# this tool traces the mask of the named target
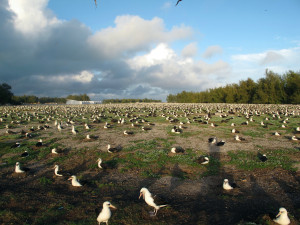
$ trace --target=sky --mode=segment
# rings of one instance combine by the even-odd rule
[[[186,91],[193,91],[197,92],[234,83],[250,78],[256,81],[265,76],[266,69],[282,75],[290,70],[300,72],[300,0],[183,0],[175,7],[177,0],[97,0],[97,7],[93,0],[0,0],[0,83],[9,83],[15,95],[35,95],[39,97],[65,97],[71,94],[88,94],[92,100],[99,100],[115,98],[147,98],[165,101],[168,95]]]

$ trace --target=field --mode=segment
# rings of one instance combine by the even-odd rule
[[[79,225],[97,224],[97,217],[104,201],[109,201],[118,209],[113,209],[109,224],[150,224],[200,224],[216,225],[221,224],[275,224],[272,220],[276,215],[280,207],[286,208],[292,225],[300,224],[300,139],[300,132],[295,129],[300,126],[300,105],[178,104],[137,104],[84,105],[78,106],[63,105],[5,106],[0,107],[0,224],[27,224],[42,225],[58,224]],[[157,205],[168,204],[159,210],[156,216],[151,215],[153,208],[147,205],[143,199],[138,198],[142,187],[148,188],[155,197]],[[239,186],[231,191],[223,191],[222,184],[225,177]],[[73,187],[68,179],[72,175],[76,175],[83,187]],[[15,173],[16,161],[29,170],[23,173]],[[225,143],[222,147],[207,141],[212,137],[216,137],[218,142],[224,139]],[[197,159],[202,156],[208,156],[209,164],[201,165]],[[171,153],[171,148],[179,146],[184,149],[184,153]],[[54,175],[54,165],[59,165],[61,177]],[[97,158],[102,158],[103,169],[97,167]],[[178,134],[171,131],[173,127],[182,125]],[[108,144],[118,152],[112,153],[107,151]],[[259,157],[265,153],[268,161],[262,162]],[[43,144],[39,148],[35,145],[41,138]],[[20,157],[25,150],[30,154],[26,157]],[[235,135],[245,139],[241,141],[234,140]],[[57,129],[56,121],[61,124],[62,130]],[[54,147],[60,154],[50,153]],[[72,125],[77,130],[76,134],[72,134]],[[233,128],[237,130],[238,134],[231,133]],[[19,147],[12,146],[17,142],[21,143]],[[134,134],[124,135],[125,130]],[[30,133],[30,137],[26,137],[25,132]],[[107,122],[110,128],[104,128]],[[276,137],[275,131],[281,135]],[[243,125],[247,120],[249,125]],[[92,139],[86,139],[88,134]],[[297,140],[291,140],[294,135]],[[85,124],[89,126],[87,130]]]

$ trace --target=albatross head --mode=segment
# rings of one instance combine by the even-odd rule
[[[108,207],[112,208],[117,209],[116,207],[112,205],[109,201],[107,201],[103,203],[103,208]]]

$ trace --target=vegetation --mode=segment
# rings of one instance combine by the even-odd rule
[[[78,95],[69,95],[65,98],[68,99],[80,101],[90,101],[90,99],[88,95],[86,94],[82,94]]]
[[[271,71],[266,70],[266,77],[262,78],[255,82],[250,78],[244,81],[240,81],[239,84],[230,84],[223,87],[215,88],[200,92],[188,92],[184,91],[174,95],[171,94],[167,96],[167,102],[194,103],[226,103],[271,104],[300,104],[300,72],[296,73],[297,72],[290,71],[281,76]]]
[[[0,104],[4,104],[11,103],[12,101],[13,93],[9,90],[11,90],[11,86],[5,83],[1,83],[3,84],[0,84]]]
[[[32,96],[24,95],[22,96],[13,96],[13,103],[18,104],[32,104],[39,103],[43,104],[48,103],[66,103],[66,99],[65,98],[49,97],[43,97],[39,98],[36,96],[30,95]]]
[[[104,99],[103,102],[104,104],[113,103],[131,103],[142,102],[146,103],[155,102],[161,102],[161,100],[156,100],[144,98],[145,99]]]

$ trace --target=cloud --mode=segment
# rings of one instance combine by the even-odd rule
[[[172,3],[169,1],[166,2],[165,1],[162,7],[162,9],[167,10],[165,9],[170,9],[172,7]]]
[[[219,54],[220,54],[224,51],[223,50],[220,46],[216,45],[214,46],[209,46],[205,51],[203,54],[203,57],[206,58],[211,58],[216,55]]]
[[[115,98],[151,98],[164,100],[169,93],[176,93],[184,90],[191,91],[200,91],[224,84],[227,79],[240,72],[249,70],[255,67],[260,69],[266,65],[287,68],[288,62],[298,66],[300,48],[273,50],[255,54],[234,55],[231,59],[231,64],[223,60],[211,62],[211,57],[222,53],[222,48],[218,46],[209,46],[204,53],[204,60],[196,60],[198,51],[197,47],[198,43],[193,41],[193,28],[183,25],[167,28],[162,18],[145,19],[139,16],[131,15],[116,16],[113,26],[104,28],[94,32],[86,25],[77,20],[62,21],[57,18],[47,7],[48,0],[19,1],[15,0],[0,0],[0,29],[1,35],[0,50],[0,74],[1,82],[8,82],[16,95],[31,94],[39,96],[66,96],[70,94],[88,93],[92,99]],[[174,46],[180,41],[188,41],[191,42],[177,52],[170,46]],[[206,62],[207,57],[211,63]]]
[[[198,50],[197,47],[197,43],[193,42],[194,43],[191,43],[184,47],[181,53],[182,56],[185,57],[192,57],[196,56]]]
[[[213,86],[215,83],[212,78],[220,76],[222,74],[228,74],[230,67],[225,61],[218,61],[212,64],[205,63],[204,61],[195,61],[190,58],[186,59],[179,56],[166,44],[159,44],[147,54],[135,57],[127,62],[136,72],[136,81],[145,82],[151,86],[160,88],[171,92],[174,90],[202,90]]]
[[[161,42],[169,42],[182,39],[189,38],[192,36],[192,32],[191,28],[184,26],[174,27],[169,31],[166,30],[162,19],[156,17],[151,20],[145,20],[138,16],[125,15],[123,16],[118,16],[115,20],[116,26],[103,29],[99,31],[88,39],[88,43],[92,46],[98,49],[99,53],[103,55],[108,58],[113,58],[117,56],[125,55],[129,54],[133,54],[137,52],[146,50],[153,44]]]
[[[232,64],[233,68],[235,68],[234,73],[237,74],[243,74],[244,77],[253,77],[254,73],[256,75],[256,79],[264,75],[265,69],[269,69],[276,73],[283,74],[288,70],[299,71],[300,51],[300,47],[292,47],[294,48],[275,50],[270,50],[258,53],[248,54],[240,54],[231,56]]]
[[[14,13],[13,17],[13,21],[14,27],[25,35],[34,36],[39,35],[43,31],[49,26],[59,23],[59,20],[53,15],[51,11],[46,9],[47,4],[49,0],[33,0],[27,1],[13,0],[9,0],[9,9]]]

